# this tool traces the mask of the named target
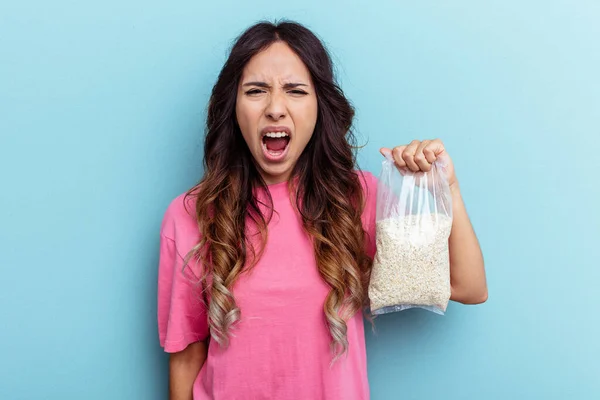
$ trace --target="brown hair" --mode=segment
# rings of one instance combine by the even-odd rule
[[[254,188],[267,187],[257,169],[236,121],[235,108],[238,84],[246,63],[255,55],[277,41],[283,41],[300,57],[309,70],[315,87],[318,103],[318,117],[313,135],[294,167],[289,185],[306,231],[313,239],[318,268],[321,276],[331,289],[324,303],[324,313],[332,339],[334,360],[348,348],[346,321],[366,306],[368,280],[372,261],[365,252],[365,233],[360,219],[365,204],[358,173],[355,169],[354,138],[351,129],[354,110],[335,81],[330,56],[321,41],[307,28],[295,22],[268,23],[263,22],[250,27],[236,40],[213,88],[209,103],[204,151],[204,177],[187,195],[196,197],[196,213],[201,239],[186,258],[186,263],[193,256],[202,266],[203,272],[199,279],[208,303],[208,320],[212,338],[221,345],[228,346],[230,328],[241,317],[231,287],[242,272],[250,270],[260,257],[267,239],[267,225],[272,213],[272,199],[268,194],[267,204],[258,202]],[[248,242],[247,222],[255,225],[261,233],[261,246],[256,249]],[[271,212],[266,215],[261,214],[260,205],[265,205]]]

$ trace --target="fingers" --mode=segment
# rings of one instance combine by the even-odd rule
[[[393,148],[392,153],[393,158],[395,163],[398,168],[406,168],[406,163],[403,159],[403,153],[404,153],[407,146],[397,146]]]
[[[433,140],[426,140],[422,141],[414,140],[408,145],[397,146],[392,149],[386,148],[380,149],[381,154],[389,159],[393,159],[398,168],[405,168],[411,171],[416,172],[422,171],[427,172],[431,170],[432,165],[436,160],[440,154],[444,152],[444,147],[442,142],[438,138]]]
[[[398,162],[396,160],[398,157],[394,155],[394,152],[398,153],[399,150],[395,149],[384,148],[380,148],[380,152],[383,156],[389,160],[393,160],[400,173],[404,175],[403,169],[404,170],[405,169],[405,165],[403,161],[399,166]],[[401,149],[400,149],[401,152],[403,150]],[[406,146],[401,146],[404,147]]]
[[[445,148],[443,142],[439,139],[433,139],[435,140],[431,140],[430,144],[427,147],[428,151],[430,151],[435,160],[436,159],[443,153],[445,152]]]
[[[431,142],[430,140],[423,140],[418,146],[414,158],[415,163],[416,163],[421,171],[426,172],[431,171],[431,165],[435,158],[430,162],[428,157],[426,156],[424,152]]]
[[[437,159],[437,155],[432,144],[435,141],[430,141],[430,143],[423,149],[423,153],[428,162],[431,164]]]
[[[405,164],[410,170],[417,173],[420,169],[419,165],[416,163],[415,158],[420,142],[414,139],[404,150],[400,158],[405,162]]]

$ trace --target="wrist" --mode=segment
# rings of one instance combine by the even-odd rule
[[[450,185],[450,191],[452,196],[460,196],[460,188],[458,182],[459,181],[456,181]]]

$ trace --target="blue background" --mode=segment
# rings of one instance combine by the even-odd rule
[[[0,327],[0,399],[166,399],[167,359],[157,344],[155,295],[159,223],[168,202],[201,177],[202,134],[207,98],[233,38],[257,19],[287,17],[305,23],[325,40],[333,54],[344,90],[357,108],[356,131],[366,146],[360,153],[361,167],[379,174],[382,159],[377,148],[427,138],[442,137],[455,162],[464,197],[485,254],[490,298],[483,306],[451,304],[446,317],[415,310],[377,318],[377,336],[368,334],[369,374],[373,399],[600,399],[599,261],[600,83],[600,3],[596,1],[379,1],[375,2],[321,1],[286,2],[254,1],[58,1],[3,1],[0,6]]]

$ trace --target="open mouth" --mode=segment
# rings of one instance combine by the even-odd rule
[[[283,157],[287,150],[289,146],[290,139],[290,135],[286,132],[268,132],[262,136],[262,145],[263,151],[266,157],[274,161],[277,161]]]

